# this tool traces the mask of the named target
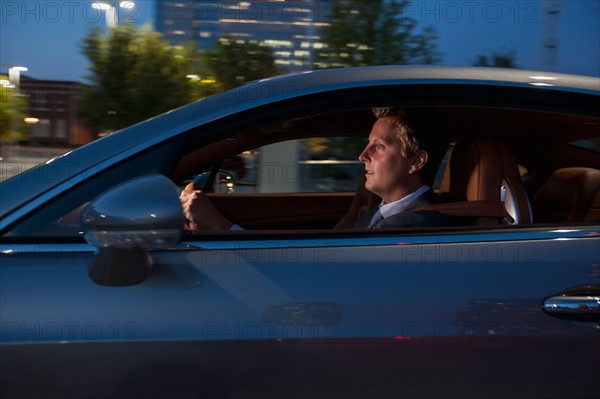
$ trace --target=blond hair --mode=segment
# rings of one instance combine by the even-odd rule
[[[401,156],[413,155],[422,150],[420,141],[411,127],[408,120],[405,110],[400,108],[384,107],[378,107],[372,109],[374,116],[378,119],[390,119],[398,137],[403,144],[401,152]]]

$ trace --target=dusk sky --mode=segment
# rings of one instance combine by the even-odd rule
[[[541,68],[539,53],[542,15],[541,10],[543,0],[523,1],[508,0],[490,1],[412,1],[405,15],[416,19],[420,26],[435,25],[439,37],[437,50],[442,54],[442,65],[471,65],[479,54],[488,55],[495,51],[513,51],[519,68],[536,70]],[[87,61],[81,54],[79,49],[83,38],[92,26],[105,26],[104,13],[93,9],[90,1],[49,0],[43,1],[20,0],[16,1],[0,0],[0,70],[5,72],[9,66],[20,65],[30,68],[25,74],[35,78],[77,81],[85,82]],[[600,0],[562,0],[558,25],[558,60],[555,72],[600,76]],[[134,22],[136,26],[153,23],[155,15],[155,0],[135,0],[136,6],[133,11],[121,10],[119,15]]]

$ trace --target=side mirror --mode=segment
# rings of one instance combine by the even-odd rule
[[[101,285],[120,286],[138,284],[146,279],[152,268],[152,260],[147,251],[172,247],[178,244],[183,229],[184,219],[177,187],[163,175],[154,174],[135,179],[116,186],[100,195],[85,208],[82,214],[85,240],[99,249],[89,274],[93,281]]]

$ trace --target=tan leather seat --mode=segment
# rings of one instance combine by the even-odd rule
[[[508,176],[519,177],[518,167],[511,152],[503,145],[499,143],[485,140],[478,140],[469,142],[457,142],[453,149],[440,186],[440,195],[448,200],[453,201],[496,200],[500,199],[501,178]]]
[[[458,216],[469,216],[475,218],[476,225],[505,223],[510,224],[532,224],[532,213],[528,197],[522,184],[516,161],[508,148],[501,143],[485,140],[477,140],[468,142],[460,142],[456,144],[452,152],[448,165],[445,170],[440,188],[440,196],[444,202],[449,203],[446,208],[438,207],[440,212],[452,214]]]
[[[579,167],[570,167],[556,170],[538,191],[533,199],[533,209],[537,221],[546,223],[567,222],[591,222],[600,220],[600,170],[596,169]]]

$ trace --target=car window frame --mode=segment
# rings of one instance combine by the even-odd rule
[[[581,115],[598,115],[591,105],[599,99],[597,95],[572,92],[527,90],[523,87],[501,86],[496,87],[483,85],[483,92],[479,91],[478,85],[470,84],[460,87],[461,91],[457,100],[447,89],[454,89],[457,85],[425,85],[404,83],[399,85],[386,85],[370,87],[349,88],[321,93],[317,92],[275,102],[259,105],[236,114],[231,114],[202,125],[196,126],[185,132],[179,132],[156,145],[162,145],[173,140],[181,143],[185,142],[185,150],[181,148],[179,154],[185,153],[193,142],[196,146],[224,138],[239,126],[246,127],[277,115],[279,119],[293,115],[301,115],[307,111],[330,106],[329,111],[346,110],[353,108],[369,108],[382,105],[397,106],[421,106],[425,104],[436,106],[458,106],[465,107],[472,106],[570,113]],[[431,104],[431,93],[443,93],[442,98]],[[398,96],[394,88],[403,87],[406,91],[402,96]],[[170,170],[166,167],[162,173],[170,177],[174,166]],[[347,93],[346,98],[341,100],[337,97],[342,93]],[[72,188],[60,194],[60,196],[68,195]],[[317,98],[317,104],[310,102],[312,98]],[[42,207],[34,210],[31,214],[39,211]],[[12,229],[17,222],[8,227]],[[518,97],[518,103],[513,102]],[[591,98],[595,101],[585,101]],[[80,184],[87,184],[86,180]]]

